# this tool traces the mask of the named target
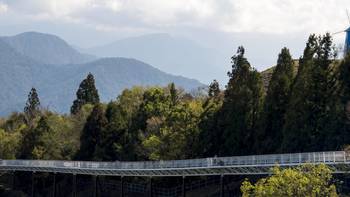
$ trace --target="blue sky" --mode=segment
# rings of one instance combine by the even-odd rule
[[[242,44],[246,46],[248,55],[259,70],[274,63],[279,50],[284,46],[289,46],[296,59],[301,53],[307,36],[311,33],[317,33],[334,32],[342,30],[349,26],[345,10],[350,7],[350,0],[0,0],[0,35],[11,35],[26,31],[37,31],[56,34],[76,46],[83,47],[90,47],[103,44],[127,37],[153,33],[168,33],[173,35],[187,37],[209,47],[231,53],[238,45]],[[340,34],[334,38],[336,43],[342,43],[345,36]]]

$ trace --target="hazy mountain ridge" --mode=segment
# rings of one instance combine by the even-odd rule
[[[121,91],[126,88],[129,88],[136,85],[149,86],[157,85],[164,86],[173,81],[175,84],[188,90],[194,89],[203,85],[196,80],[184,78],[185,77],[171,75],[163,72],[145,63],[134,59],[122,58],[103,58],[89,63],[77,65],[66,65],[65,69],[61,70],[60,75],[65,75],[65,77],[59,77],[54,79],[47,85],[42,87],[43,95],[49,101],[55,101],[46,104],[52,109],[59,112],[67,112],[75,97],[75,94],[79,84],[84,77],[90,72],[95,76],[96,86],[99,92],[101,100],[106,102],[116,98]],[[48,91],[50,89],[61,89],[59,93]],[[67,99],[60,100],[62,97]],[[56,107],[58,106],[65,106],[63,107]]]
[[[58,64],[56,65],[64,64],[68,64],[83,63],[91,61],[97,58],[91,55],[83,54],[79,53],[74,49],[70,45],[60,38],[54,35],[40,33],[34,32],[27,32],[9,37],[0,37],[0,39],[4,41],[18,52],[23,55],[29,57],[42,63],[49,64]]]
[[[143,86],[159,85],[163,86],[174,81],[177,85],[189,90],[196,88],[203,85],[196,80],[174,75],[168,74],[145,63],[134,59],[122,58],[104,58],[81,64],[48,64],[33,59],[18,51],[0,38],[0,86],[2,90],[0,93],[0,115],[6,115],[13,111],[19,111],[23,110],[27,95],[31,87],[35,87],[38,91],[41,102],[43,107],[48,107],[53,110],[59,112],[68,112],[74,98],[80,82],[84,79],[89,72],[95,74],[96,85],[99,90],[100,96],[102,101],[106,102],[117,97],[122,90],[136,85]],[[44,55],[48,55],[50,51],[46,51]],[[46,56],[43,62],[47,62]],[[80,53],[73,49],[76,54]],[[65,57],[65,61],[70,59]],[[63,52],[61,55],[67,53]]]
[[[221,79],[225,76],[227,71],[220,69],[224,65],[229,65],[229,59],[223,54],[220,51],[205,47],[191,40],[179,37],[175,37],[168,34],[149,34],[136,37],[132,37],[116,41],[110,44],[96,47],[84,50],[85,52],[102,57],[125,57],[134,58],[148,63],[166,72],[188,77],[193,77],[205,83],[209,83],[214,79]]]

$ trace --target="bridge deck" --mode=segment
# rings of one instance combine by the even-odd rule
[[[301,153],[283,154],[261,155],[222,157],[216,157],[199,159],[181,160],[157,161],[125,162],[103,162],[81,161],[64,161],[42,160],[0,160],[0,171],[21,171],[44,172],[62,173],[83,174],[98,175],[121,176],[192,176],[215,175],[222,175],[265,174],[269,174],[271,167],[278,165],[282,167],[292,167],[307,163],[316,164],[324,163],[332,168],[335,173],[347,173],[350,169],[350,160],[344,151],[335,151],[333,152],[321,152]]]

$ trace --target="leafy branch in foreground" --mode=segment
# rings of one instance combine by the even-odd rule
[[[243,197],[280,197],[284,196],[303,197],[334,197],[338,196],[336,190],[336,186],[332,182],[332,171],[326,165],[322,164],[316,166],[314,165],[307,164],[296,168],[292,168],[282,169],[279,167],[273,167],[273,175],[266,178],[263,178],[257,181],[254,185],[246,179],[242,184],[241,189]]]

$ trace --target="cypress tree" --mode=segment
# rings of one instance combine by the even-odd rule
[[[28,97],[25,108],[24,107],[24,112],[29,119],[31,119],[35,117],[40,111],[40,101],[37,92],[35,88],[32,88],[28,95]]]
[[[221,155],[242,155],[251,153],[252,149],[252,143],[253,135],[255,135],[257,124],[257,120],[261,109],[262,103],[263,86],[260,74],[256,70],[252,68],[247,60],[244,56],[244,47],[239,47],[236,55],[232,56],[232,71],[227,74],[230,78],[227,86],[225,92],[223,104],[218,122],[219,129],[222,133],[222,138],[223,146]]]
[[[101,104],[96,104],[94,107],[85,124],[80,139],[81,145],[80,143],[80,148],[78,156],[80,160],[101,160],[102,156],[101,153],[103,152],[102,149],[104,148],[104,144],[102,142],[102,137],[104,134],[107,123],[108,123],[106,118],[104,112],[103,108]]]
[[[95,86],[95,82],[94,77],[91,73],[89,73],[86,78],[81,82],[78,90],[76,94],[77,97],[76,100],[75,99],[71,108],[71,113],[73,114],[77,114],[80,110],[83,105],[88,104],[96,104],[100,102],[98,91]]]
[[[288,49],[284,47],[278,57],[277,65],[274,70],[268,88],[263,110],[262,115],[262,123],[261,128],[256,140],[256,151],[259,153],[273,153],[277,151],[281,145],[281,143],[283,136],[282,132],[285,121],[285,115],[287,108],[289,102],[290,90],[293,80],[293,76],[294,64],[292,58]]]
[[[339,77],[338,76],[339,85],[337,91],[338,96],[339,94],[339,99],[337,104],[332,107],[337,111],[335,115],[338,119],[337,120],[337,129],[334,129],[328,136],[327,140],[329,143],[327,149],[338,150],[345,148],[342,146],[350,144],[350,134],[349,136],[350,130],[350,54],[347,54],[344,59],[340,63],[338,71]]]
[[[303,57],[300,60],[300,64],[293,88],[286,116],[286,123],[284,127],[284,138],[282,148],[285,151],[291,152],[308,151],[319,151],[324,150],[328,142],[325,141],[330,131],[335,129],[335,123],[334,106],[336,101],[334,93],[336,83],[333,79],[332,61],[331,58],[333,56],[331,35],[327,34],[324,36],[315,37],[315,35],[311,35],[305,48]]]
[[[170,101],[172,106],[175,106],[177,104],[178,100],[178,92],[176,88],[174,83],[172,83],[169,85]]]

